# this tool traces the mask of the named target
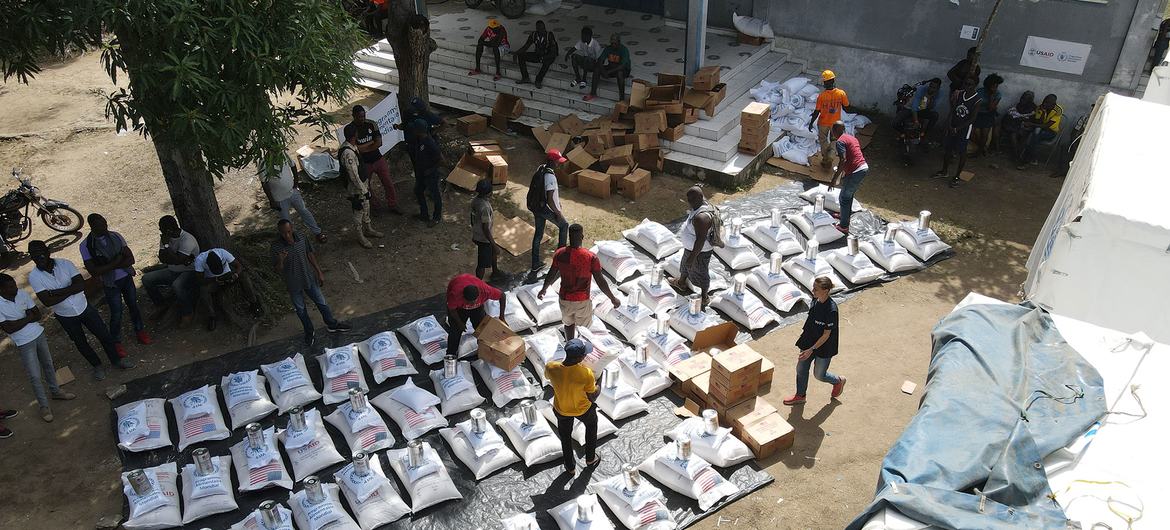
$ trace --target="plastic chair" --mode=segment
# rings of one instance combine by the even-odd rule
[[[1051,140],[1039,142],[1037,143],[1037,147],[1043,146],[1049,148],[1049,152],[1045,162],[1045,167],[1049,166],[1053,157],[1059,150],[1060,143],[1063,138],[1065,131],[1069,128],[1068,124],[1062,124],[1063,125],[1055,138]]]

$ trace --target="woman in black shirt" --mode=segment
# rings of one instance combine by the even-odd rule
[[[827,277],[819,277],[814,280],[813,291],[813,299],[801,334],[796,343],[799,350],[797,369],[797,383],[796,394],[782,401],[786,405],[796,405],[805,403],[810,368],[813,368],[813,374],[816,380],[833,384],[831,396],[835,398],[842,394],[846,381],[844,377],[837,376],[827,371],[832,357],[838,353],[838,311],[836,303],[829,297],[834,283]]]

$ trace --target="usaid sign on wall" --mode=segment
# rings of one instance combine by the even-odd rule
[[[1026,42],[1020,64],[1024,66],[1078,75],[1082,74],[1091,49],[1091,45],[1033,36],[1029,36]]]

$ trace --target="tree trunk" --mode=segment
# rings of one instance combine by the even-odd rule
[[[201,249],[220,248],[231,248],[229,237],[214,190],[214,178],[199,162],[200,153],[194,148],[169,143],[154,139],[154,143],[175,214],[182,228],[193,235],[198,240]]]
[[[393,50],[399,77],[399,97],[400,108],[406,108],[412,98],[419,97],[429,105],[429,95],[427,82],[429,69],[429,55],[438,47],[430,35],[430,22],[426,17],[412,13],[412,5],[406,2],[392,2],[389,14],[387,40]]]

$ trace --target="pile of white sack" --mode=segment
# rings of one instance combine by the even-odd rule
[[[770,104],[772,109],[771,118],[771,129],[786,132],[773,145],[773,155],[803,165],[808,165],[808,158],[819,151],[819,146],[815,127],[810,131],[808,126],[815,108],[816,99],[823,89],[805,77],[793,77],[783,82],[761,81],[760,85],[748,91],[754,100]],[[842,111],[842,120],[845,124],[846,132],[852,135],[872,122],[867,117]]]

